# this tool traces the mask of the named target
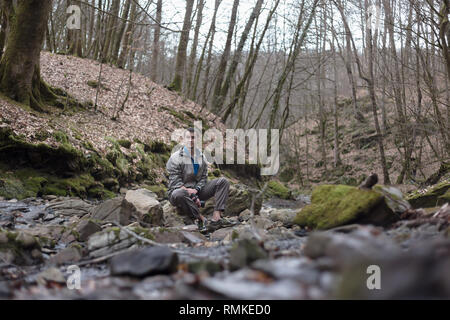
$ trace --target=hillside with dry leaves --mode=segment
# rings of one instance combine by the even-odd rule
[[[41,73],[45,81],[53,87],[58,87],[65,90],[76,99],[88,106],[87,110],[55,110],[50,114],[43,114],[28,110],[21,106],[4,99],[0,99],[0,123],[9,125],[18,135],[22,134],[31,142],[39,140],[50,144],[57,143],[51,135],[46,139],[40,140],[41,132],[46,130],[50,133],[58,130],[65,131],[74,145],[80,145],[80,141],[88,141],[98,150],[105,152],[108,145],[107,137],[132,141],[137,138],[142,141],[151,140],[159,140],[166,143],[170,143],[170,136],[175,129],[184,128],[197,117],[205,121],[204,125],[213,126],[219,129],[223,129],[223,125],[218,120],[214,122],[214,116],[193,102],[185,99],[176,93],[170,91],[139,74],[135,73],[131,74],[131,86],[129,71],[120,69],[103,64],[102,69],[101,81],[98,82],[101,64],[96,61],[70,56],[41,52]],[[129,96],[117,120],[111,120],[126,98],[130,86]],[[93,110],[96,98],[98,107],[97,113]],[[100,83],[99,90],[95,87]]]

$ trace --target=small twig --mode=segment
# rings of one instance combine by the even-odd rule
[[[128,251],[132,250],[130,247],[128,248],[123,250],[117,251],[107,255],[97,258],[85,261],[83,261],[79,263],[74,263],[74,264],[79,266],[91,264],[99,263],[104,261],[112,257]]]
[[[191,253],[186,252],[172,248],[164,244],[159,243],[140,236],[134,232],[126,228],[115,222],[111,222],[115,225],[128,234],[143,242],[156,246],[166,247],[175,252],[181,254],[189,255],[194,257],[201,258],[205,258],[205,256],[203,255],[198,255]]]

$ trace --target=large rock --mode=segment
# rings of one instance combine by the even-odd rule
[[[93,219],[102,221],[107,222],[113,222],[118,223],[122,225],[127,225],[130,223],[131,211],[129,210],[122,210],[123,197],[115,197],[117,198],[110,199],[105,201],[101,204],[95,207],[91,210]]]
[[[148,248],[139,249],[123,253],[112,258],[110,262],[111,275],[128,275],[136,277],[142,277],[159,274],[170,274],[176,272],[178,264],[178,255],[166,247],[146,247]]]
[[[280,222],[286,227],[290,227],[294,224],[294,220],[297,214],[297,211],[292,209],[272,209],[267,214],[270,219],[275,222],[279,221]]]
[[[380,299],[384,300],[449,299],[450,295],[450,240],[437,240],[419,244],[410,250],[394,253],[388,250],[382,252],[375,257],[368,256],[363,260],[352,260],[349,266],[343,270],[336,292],[336,299]],[[367,284],[371,283],[368,278],[370,275],[367,270],[369,265],[375,265],[379,267],[381,278],[379,290],[368,290]]]
[[[294,219],[294,223],[303,227],[307,227],[313,229],[327,229],[346,224],[355,223],[381,225],[386,225],[394,221],[399,217],[389,207],[388,203],[392,202],[390,198],[388,202],[382,192],[378,192],[373,190],[361,189],[355,187],[343,185],[321,185],[314,189],[312,195],[312,203],[301,210]]]
[[[40,244],[37,238],[23,231],[13,232],[0,229],[0,261],[7,263],[12,263],[18,265],[33,265],[43,261]]]
[[[87,247],[89,252],[89,256],[93,257],[97,257],[101,256],[123,249],[127,248],[136,243],[137,239],[133,237],[123,230],[116,227],[112,227],[96,233],[90,236],[88,240]]]
[[[330,230],[312,233],[308,238],[303,251],[304,255],[312,259],[327,258],[331,259],[336,267],[342,270],[357,261],[368,259],[380,259],[388,252],[395,254],[399,253],[400,247],[393,241],[384,235],[378,227],[371,226],[351,225]]]
[[[76,226],[76,231],[78,235],[78,240],[81,241],[87,241],[90,236],[95,233],[102,230],[101,226],[97,223],[93,221],[90,219],[84,219]]]
[[[188,217],[180,214],[179,210],[168,201],[165,201],[161,203],[163,212],[164,226],[169,227],[182,227],[186,225],[184,224],[188,224],[193,223],[192,219],[187,219]],[[189,223],[184,223],[186,222],[191,222]]]
[[[379,185],[375,185],[373,188],[374,191],[379,193],[383,195],[386,205],[395,213],[400,214],[411,208],[410,204],[404,197],[402,192],[398,189],[394,187],[390,186]]]
[[[262,197],[254,198],[259,192],[259,190],[254,189],[242,184],[233,184],[235,185],[230,185],[229,196],[224,214],[226,216],[237,216],[246,209],[251,209],[252,199],[255,198],[254,207],[254,213],[258,215],[262,205]],[[205,215],[212,214],[214,209],[214,197],[205,203],[205,208],[201,210],[201,213]]]
[[[123,201],[122,206],[122,211],[127,215],[129,214],[133,216],[146,223],[161,226],[159,225],[163,225],[163,211],[161,205],[157,199],[157,195],[154,193],[146,189],[140,189],[136,190],[131,190],[127,192]]]
[[[71,263],[76,262],[81,260],[82,256],[80,249],[74,246],[70,247],[68,247],[62,250],[50,258],[48,262],[50,264],[61,265],[59,264]]]
[[[444,181],[435,185],[422,190],[419,190],[410,194],[407,198],[409,202],[414,208],[418,208],[433,207],[438,206],[450,201],[450,181]]]
[[[126,229],[115,227],[111,227],[94,234],[89,237],[87,244],[87,248],[89,252],[89,256],[94,258],[102,256],[121,250],[128,248],[134,245],[139,245],[141,241],[124,230]],[[130,226],[125,228],[140,236],[151,240],[155,240],[154,236],[149,229],[138,227],[132,227]]]

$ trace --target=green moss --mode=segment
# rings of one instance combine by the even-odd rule
[[[131,146],[131,142],[127,140],[123,139],[119,139],[118,141],[117,139],[117,143],[121,146],[127,149],[129,149]]]
[[[147,152],[155,153],[159,153],[161,154],[170,152],[171,149],[170,146],[161,141],[157,140],[153,140],[155,141],[149,141],[148,143],[144,144],[144,151]]]
[[[327,229],[342,225],[354,221],[359,218],[363,218],[367,214],[383,200],[383,196],[376,192],[371,190],[362,190],[354,187],[342,185],[323,185],[315,188],[312,193],[311,204],[305,207],[299,212],[294,220],[295,223],[301,226],[306,226],[313,229]]]
[[[433,186],[432,186],[425,192],[419,190],[412,193],[406,198],[414,208],[434,207],[440,204],[445,202],[445,197],[449,198],[447,194],[450,187],[450,181],[443,181]]]
[[[42,129],[38,131],[34,135],[36,139],[40,141],[44,141],[50,137],[50,136],[49,132],[43,129]]]
[[[279,182],[274,180],[270,180],[268,184],[268,194],[274,196],[284,199],[290,199],[291,197],[291,191]]]
[[[63,144],[68,144],[69,142],[69,140],[67,134],[61,131],[55,131],[53,134],[53,135],[56,140],[57,141]]]
[[[42,193],[44,195],[50,195],[63,196],[67,196],[67,191],[61,189],[55,186],[47,186],[43,188]]]
[[[145,188],[153,192],[160,198],[164,198],[165,195],[167,191],[167,189],[165,186],[161,185],[148,185],[150,186],[146,186]]]
[[[96,198],[104,200],[113,198],[117,195],[116,194],[108,190],[107,190],[102,186],[95,186],[97,187],[90,188],[88,191],[88,195],[89,197]]]
[[[153,235],[149,229],[144,228],[137,226],[139,227],[135,227],[131,230],[135,233],[147,239],[154,241],[155,239],[154,235]]]

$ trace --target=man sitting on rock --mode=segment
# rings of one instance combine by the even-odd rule
[[[206,158],[201,151],[194,147],[194,128],[189,128],[186,133],[184,146],[172,154],[166,165],[167,172],[169,177],[168,192],[168,197],[171,204],[179,208],[183,213],[198,220],[200,231],[207,231],[207,225],[220,225],[222,219],[221,214],[224,212],[229,192],[229,181],[225,178],[217,178],[207,182],[208,167]],[[208,223],[207,219],[198,211],[201,206],[201,201],[205,201],[215,196],[215,206],[211,223]]]

